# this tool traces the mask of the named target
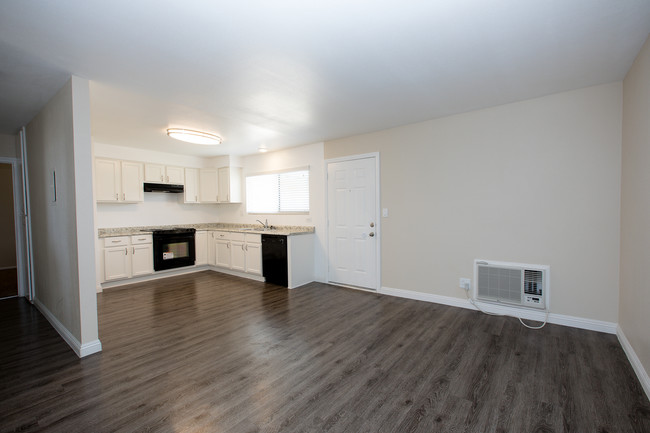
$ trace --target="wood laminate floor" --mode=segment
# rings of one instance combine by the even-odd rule
[[[362,292],[315,283],[292,291],[270,285],[208,271],[109,290],[98,296],[100,335],[104,352],[79,360],[39,313],[22,298],[0,301],[0,431],[32,432],[350,432],[650,432],[650,406],[615,336],[553,325],[538,331],[525,329],[515,319],[489,316],[468,310]]]

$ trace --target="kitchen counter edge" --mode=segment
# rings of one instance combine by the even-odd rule
[[[135,235],[142,234],[152,234],[153,230],[169,229],[174,228],[195,228],[197,231],[214,230],[241,233],[264,234],[294,236],[292,235],[311,234],[315,232],[315,226],[272,226],[273,229],[261,230],[259,225],[247,224],[221,223],[201,223],[197,224],[186,224],[174,225],[152,226],[129,227],[109,228],[98,228],[98,238]]]

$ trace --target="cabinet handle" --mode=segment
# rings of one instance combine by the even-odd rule
[[[134,256],[135,252],[135,247],[133,247],[132,253]]]
[[[242,251],[246,251],[245,246],[246,245],[242,244]]]
[[[165,176],[161,175],[161,181],[164,181],[164,177]]]
[[[226,244],[228,249],[230,249],[230,242],[229,242]]]
[[[195,201],[199,202],[198,201],[198,196],[195,196]]]
[[[248,251],[248,247],[246,243],[245,246],[245,251]]]
[[[114,194],[116,195],[116,200],[119,200],[119,194],[118,193]]]
[[[125,255],[128,255],[128,248],[125,248]]]

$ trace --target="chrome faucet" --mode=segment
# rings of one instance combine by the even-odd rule
[[[255,220],[258,222],[262,225],[264,229],[269,229],[268,220],[267,218],[264,223],[263,221],[262,223],[262,221],[258,219],[259,220]]]

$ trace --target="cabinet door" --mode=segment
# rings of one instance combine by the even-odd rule
[[[218,202],[218,184],[217,169],[200,169],[199,184],[199,198],[200,202],[205,203],[214,203]]]
[[[223,167],[218,169],[219,202],[224,203],[237,203],[241,202],[241,168],[233,167]]]
[[[165,181],[165,166],[157,164],[148,164],[148,163],[144,165],[144,176],[145,182],[151,182],[160,183]]]
[[[262,262],[261,243],[246,243],[246,272],[251,274],[262,275]]]
[[[121,164],[121,186],[122,193],[121,200],[127,202],[141,202],[144,200],[143,187],[143,164],[134,162],[129,162],[123,161]]]
[[[198,173],[198,169],[190,168],[186,168],[185,171],[184,201],[186,203],[198,203],[199,199],[198,195],[199,193],[198,188],[199,178]]]
[[[215,265],[220,267],[231,268],[231,246],[229,240],[221,239],[216,239],[216,254]]]
[[[231,268],[238,271],[245,272],[246,268],[246,260],[245,241],[231,241]]]
[[[208,263],[208,241],[209,239],[207,231],[197,231],[195,235],[195,265],[204,265]]]
[[[181,167],[176,167],[166,166],[166,175],[165,182],[171,184],[184,185],[184,169]]]
[[[209,231],[211,232],[208,232],[208,264],[214,266],[216,265],[216,247],[215,232],[213,231]]]
[[[116,160],[96,159],[95,163],[96,201],[101,202],[116,202],[119,200],[120,188],[120,179],[119,174],[120,166],[120,162]]]
[[[104,272],[105,281],[109,281],[128,278],[130,277],[131,262],[131,258],[128,253],[129,246],[106,248],[104,248]]]
[[[152,244],[138,244],[130,247],[132,256],[131,257],[132,271],[131,275],[134,277],[136,276],[152,274],[153,272],[153,249]]]

